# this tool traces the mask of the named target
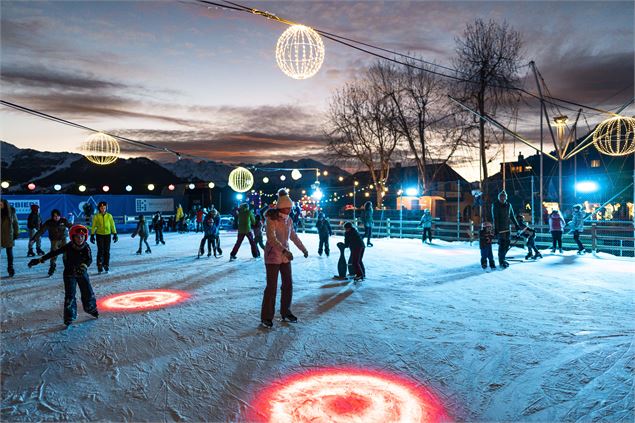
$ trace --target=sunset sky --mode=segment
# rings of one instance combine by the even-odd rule
[[[249,162],[308,157],[324,158],[324,114],[333,91],[358,74],[376,59],[325,39],[326,59],[320,72],[310,80],[299,81],[288,78],[276,67],[274,50],[277,39],[287,26],[261,17],[235,11],[203,7],[191,1],[115,2],[82,1],[28,2],[1,1],[1,98],[92,127],[218,161]],[[524,63],[535,60],[553,95],[595,107],[614,110],[633,96],[634,52],[634,2],[601,1],[421,2],[376,2],[320,1],[268,2],[250,1],[243,3],[327,31],[403,52],[410,52],[448,66],[455,52],[455,39],[474,18],[505,20],[522,34]],[[0,138],[19,147],[51,151],[75,151],[88,133],[1,107],[0,112]],[[539,123],[537,110],[523,110],[516,129],[535,140]],[[460,172],[472,180],[478,178],[478,160],[461,166]],[[535,93],[534,77],[523,67],[521,85]],[[584,130],[605,117],[591,111],[581,123]],[[123,152],[131,156],[152,154],[122,145]],[[507,154],[530,153],[529,149],[510,146]],[[172,157],[163,153],[151,157],[169,161]],[[564,111],[573,118],[575,111]],[[627,114],[635,114],[632,106]]]

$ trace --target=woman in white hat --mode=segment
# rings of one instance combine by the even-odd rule
[[[282,280],[280,312],[283,320],[291,322],[297,322],[297,318],[292,313],[290,309],[292,298],[292,278],[291,263],[293,256],[289,249],[289,239],[303,252],[305,258],[308,257],[308,252],[294,230],[292,220],[288,217],[293,205],[286,190],[281,188],[278,192],[278,198],[275,209],[269,209],[266,214],[266,228],[267,240],[264,253],[267,285],[264,291],[261,312],[261,319],[262,325],[269,328],[273,326],[273,321],[275,309],[278,276],[279,272]]]

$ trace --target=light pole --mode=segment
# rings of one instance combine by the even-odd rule
[[[359,182],[358,181],[354,181],[353,188],[353,207],[354,205],[353,214],[353,221],[356,226],[356,188],[359,184]]]
[[[403,193],[403,189],[400,188],[398,192],[399,197],[399,201],[400,221],[400,238],[402,238],[403,221],[402,216],[403,218],[403,199],[402,197]]]

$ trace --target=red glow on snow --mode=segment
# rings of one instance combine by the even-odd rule
[[[411,380],[382,371],[347,368],[327,368],[302,373],[283,378],[258,393],[252,405],[248,421],[275,423],[297,423],[320,422],[347,423],[359,422],[368,423],[431,423],[451,421],[441,403],[426,389]]]
[[[98,300],[98,306],[100,310],[111,311],[139,311],[157,309],[174,305],[186,300],[191,296],[187,292],[175,290],[150,290],[146,291],[139,291],[112,295]]]

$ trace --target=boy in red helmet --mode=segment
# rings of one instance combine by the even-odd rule
[[[98,312],[95,295],[90,282],[87,270],[92,261],[92,256],[90,247],[86,242],[88,235],[88,229],[82,225],[73,225],[69,232],[71,242],[56,250],[52,251],[45,255],[39,258],[33,259],[28,263],[29,267],[42,263],[52,257],[63,254],[64,272],[63,271],[65,294],[63,319],[66,326],[70,325],[72,321],[76,319],[77,315],[76,293],[77,285],[79,285],[81,296],[82,305],[85,312],[98,319]]]

